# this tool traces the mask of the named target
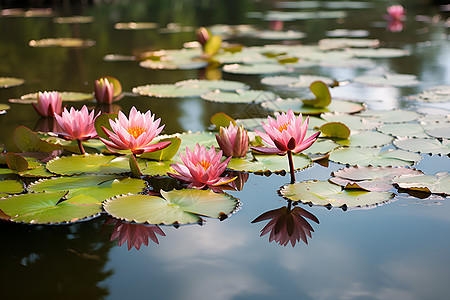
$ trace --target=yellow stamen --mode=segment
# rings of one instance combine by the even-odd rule
[[[198,164],[199,164],[204,168],[205,172],[210,165],[211,167],[211,163],[205,160],[200,161]]]
[[[287,130],[287,128],[290,123],[289,121],[288,123],[286,123],[282,125],[277,129],[281,132],[284,130]]]
[[[145,128],[143,128],[139,126],[135,126],[127,129],[127,132],[135,138],[135,139],[139,137],[142,133],[146,132]]]

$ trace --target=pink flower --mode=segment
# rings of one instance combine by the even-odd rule
[[[162,236],[165,236],[165,234],[159,226],[155,225],[149,225],[126,223],[119,220],[110,219],[106,222],[109,224],[116,222],[110,240],[111,241],[118,239],[119,246],[122,246],[127,241],[128,251],[134,246],[138,251],[143,243],[147,247],[149,243],[149,238],[158,245],[159,243],[156,233]]]
[[[94,125],[94,121],[98,114],[95,117],[93,109],[89,114],[87,107],[84,105],[79,111],[71,107],[70,112],[65,108],[61,116],[54,114],[55,118],[62,130],[62,131],[57,133],[67,140],[75,140],[84,141],[98,137]]]
[[[62,111],[62,95],[58,92],[39,92],[37,99],[37,104],[33,103],[32,104],[35,110],[40,116],[45,117],[53,117],[55,114],[60,115]]]
[[[151,152],[160,150],[170,145],[171,141],[162,142],[154,144],[150,144],[155,137],[163,130],[164,126],[158,127],[160,123],[160,119],[154,120],[155,115],[152,115],[150,110],[144,114],[137,111],[135,107],[132,107],[129,115],[129,119],[121,112],[118,113],[118,117],[114,121],[109,119],[113,132],[102,126],[102,129],[108,137],[110,141],[100,137],[100,140],[106,145],[108,149],[114,152],[114,150],[131,150],[133,154],[141,154],[145,152]]]
[[[303,123],[302,114],[296,117],[291,109],[289,109],[286,115],[285,113],[280,114],[276,113],[276,120],[269,116],[268,119],[268,125],[262,122],[263,127],[266,133],[255,130],[256,133],[266,142],[273,147],[251,147],[251,149],[264,153],[277,154],[281,154],[290,151],[296,153],[298,153],[310,147],[316,140],[320,132],[318,132],[305,139],[306,134],[309,121],[309,115]]]
[[[222,151],[224,156],[241,157],[245,157],[247,153],[248,149],[249,140],[247,132],[242,126],[234,126],[231,122],[228,128],[220,127],[219,134],[216,134],[216,138],[219,145]]]
[[[273,241],[285,247],[290,242],[293,248],[300,239],[305,243],[308,244],[307,237],[311,238],[311,232],[315,231],[305,218],[307,218],[319,224],[319,220],[314,215],[302,208],[298,207],[291,209],[288,207],[281,207],[281,208],[265,212],[250,223],[257,223],[266,220],[270,220],[262,230],[260,236],[270,233],[269,242]]]
[[[103,103],[108,104],[112,103],[114,96],[114,87],[113,83],[108,81],[107,77],[103,77],[95,81],[95,88],[94,92],[95,98],[98,103]]]
[[[402,5],[393,5],[388,7],[387,6],[388,17],[391,19],[398,20],[402,20],[404,17],[406,12]]]
[[[184,164],[178,163],[170,165],[178,174],[172,173],[167,173],[171,176],[182,181],[189,182],[188,188],[194,188],[201,189],[207,186],[214,191],[221,191],[215,187],[229,183],[236,179],[236,177],[231,178],[229,177],[219,177],[225,170],[231,157],[229,157],[222,162],[221,163],[222,151],[216,152],[213,145],[209,151],[202,145],[196,144],[193,152],[190,151],[188,147],[186,147],[186,156],[179,154]]]

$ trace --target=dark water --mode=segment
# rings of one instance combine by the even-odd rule
[[[209,220],[202,226],[161,227],[167,236],[159,236],[159,245],[152,242],[138,251],[109,241],[114,226],[105,224],[106,216],[69,226],[37,226],[0,223],[1,299],[354,299],[446,299],[450,293],[450,241],[448,237],[450,226],[450,205],[447,199],[428,199],[397,197],[390,203],[368,210],[341,210],[301,206],[319,219],[320,225],[310,221],[314,231],[307,245],[301,242],[294,247],[269,243],[267,236],[259,236],[264,223],[251,224],[252,220],[264,212],[285,206],[287,202],[277,195],[277,188],[289,182],[289,177],[273,175],[268,177],[251,174],[242,191],[231,193],[243,202],[242,209],[225,221]],[[129,55],[149,50],[182,48],[183,43],[195,39],[193,32],[162,34],[156,30],[118,31],[113,28],[113,23],[135,21],[157,22],[162,28],[171,22],[197,27],[218,24],[255,24],[260,28],[268,28],[268,21],[246,17],[248,12],[275,10],[274,1],[113,1],[109,4],[54,6],[54,13],[59,16],[77,14],[93,16],[95,22],[87,24],[54,24],[51,17],[0,17],[0,76],[25,78],[26,83],[22,86],[0,90],[0,103],[40,90],[93,91],[93,82],[101,76],[110,75],[120,79],[124,90],[129,92],[135,86],[154,83],[169,83],[201,76],[199,70],[147,70],[132,62],[105,62],[102,57],[109,53]],[[422,82],[420,86],[409,88],[375,87],[352,85],[335,88],[332,95],[362,100],[372,109],[406,108],[420,111],[437,107],[449,109],[448,104],[416,106],[402,98],[436,85],[450,84],[450,46],[448,40],[448,25],[415,21],[415,15],[437,16],[440,8],[426,1],[402,1],[408,12],[404,30],[398,33],[388,32],[384,26],[383,14],[388,1],[371,1],[374,7],[363,9],[345,9],[348,13],[347,18],[286,22],[285,28],[305,31],[308,35],[300,43],[313,44],[325,36],[325,31],[339,28],[368,30],[371,38],[379,38],[384,46],[407,49],[413,54],[408,57],[376,60],[378,64],[400,73],[417,75]],[[250,114],[263,115],[260,109],[238,105],[210,103],[196,98],[158,100],[146,97],[125,96],[118,104],[126,112],[135,104],[142,112],[150,108],[166,125],[165,133],[206,130],[213,114],[222,111],[236,118]],[[11,104],[11,109],[0,117],[0,141],[13,151],[12,132],[19,124],[35,128],[38,118],[30,105]],[[78,37],[97,41],[94,47],[82,49],[28,47],[29,40],[49,37]],[[306,74],[330,76],[339,80],[351,79],[365,71],[360,69],[316,68],[301,70]],[[331,172],[343,166],[331,163],[328,168],[316,164],[311,168],[297,173],[297,180],[327,180]],[[450,170],[449,157],[426,156],[416,167],[428,174]],[[242,76],[223,73],[223,79],[244,81],[254,89],[265,89],[257,75]],[[235,39],[247,45],[261,45],[268,42],[255,39]],[[284,96],[294,96],[295,91],[277,91]],[[441,18],[449,17],[442,11]]]

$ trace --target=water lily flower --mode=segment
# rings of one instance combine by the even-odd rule
[[[198,43],[202,45],[202,47],[204,47],[206,43],[209,39],[210,38],[210,34],[208,30],[204,27],[199,27],[201,28],[197,28],[195,31]]]
[[[108,104],[112,103],[114,96],[114,87],[113,83],[109,81],[107,77],[103,77],[95,81],[94,92],[95,98],[98,103]]]
[[[43,117],[48,117],[52,118],[55,114],[60,115],[62,111],[62,97],[59,92],[53,91],[55,92],[39,92],[37,98],[37,103],[32,103],[33,107],[38,114]]]
[[[179,163],[173,164],[170,166],[178,173],[168,173],[168,175],[185,182],[189,182],[188,188],[195,188],[200,189],[207,187],[214,191],[221,192],[220,188],[215,188],[229,183],[236,179],[236,177],[231,178],[229,177],[219,177],[225,170],[231,158],[230,156],[221,163],[222,151],[216,152],[216,151],[213,145],[209,151],[202,145],[196,144],[193,152],[186,146],[186,156],[180,155],[183,164]]]
[[[270,220],[261,231],[260,236],[270,233],[269,238],[269,242],[273,241],[285,247],[289,242],[293,248],[300,239],[305,243],[308,244],[307,237],[312,238],[311,232],[315,231],[305,218],[307,218],[319,224],[319,220],[314,215],[302,208],[298,207],[291,209],[289,204],[288,207],[283,207],[263,213],[250,223],[257,223],[266,220]]]
[[[388,7],[387,6],[388,17],[389,19],[394,20],[402,20],[404,17],[406,12],[403,6],[401,5],[392,5]]]
[[[61,128],[61,132],[57,132],[62,138],[69,140],[77,140],[81,153],[84,154],[84,149],[80,141],[85,141],[98,136],[94,126],[95,118],[100,114],[94,115],[94,109],[90,113],[85,105],[80,110],[76,110],[72,106],[69,112],[65,107],[60,117],[57,113],[54,115],[56,120]]]
[[[247,131],[241,126],[234,126],[231,121],[230,124],[227,128],[221,127],[220,128],[219,134],[216,134],[216,139],[222,151],[224,156],[239,157],[245,157],[248,150],[249,140]]]
[[[293,167],[292,153],[298,153],[310,147],[316,140],[320,133],[318,132],[305,139],[306,134],[309,121],[309,115],[303,123],[302,114],[296,117],[290,108],[287,113],[276,113],[276,120],[268,115],[268,126],[262,121],[262,125],[266,133],[255,130],[255,132],[272,147],[251,147],[253,150],[264,153],[275,154],[283,154],[287,153],[289,162],[291,177],[291,183],[295,183],[294,165]]]
[[[106,145],[108,149],[114,152],[116,150],[131,150],[133,155],[160,150],[170,145],[171,141],[159,142],[161,143],[150,144],[155,137],[163,130],[164,125],[158,127],[161,119],[154,120],[155,115],[152,115],[150,110],[145,113],[146,114],[140,112],[133,106],[130,111],[129,118],[128,118],[121,112],[118,113],[118,117],[114,120],[109,120],[113,132],[102,126],[102,129],[110,140],[105,139],[100,137],[100,140]]]

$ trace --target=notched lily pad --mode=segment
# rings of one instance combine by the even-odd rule
[[[400,138],[394,141],[394,145],[402,149],[414,152],[424,153],[428,153],[436,155],[446,155],[450,153],[450,140],[446,139],[443,139],[442,142],[436,139],[409,138]]]
[[[331,182],[339,185],[345,188],[354,188],[363,189],[369,191],[389,191],[394,188],[392,181],[394,177],[402,175],[419,175],[423,174],[422,171],[404,167],[357,167],[349,167],[340,169],[331,173],[332,177],[328,180]]]
[[[25,81],[24,79],[9,77],[0,77],[0,88],[7,88],[22,85]]]
[[[287,156],[273,155],[264,155],[254,154],[253,157],[248,156],[247,158],[232,158],[228,164],[228,168],[233,170],[258,173],[263,173],[267,172],[276,173],[289,172],[289,166]],[[306,168],[312,164],[312,160],[307,156],[303,154],[298,155],[293,155],[293,159],[295,170],[300,170]]]
[[[339,207],[343,208],[362,207],[368,207],[378,205],[387,202],[392,198],[394,194],[386,192],[370,192],[352,189],[348,190],[344,189],[340,186],[324,181],[310,181],[308,182],[300,182],[283,186],[279,191],[282,196],[293,201],[299,201],[307,204],[320,205],[328,207]]]
[[[378,148],[342,148],[331,151],[329,158],[332,161],[343,164],[363,166],[410,166],[422,159],[421,155],[403,150],[395,150],[391,149],[384,151]]]
[[[450,174],[447,172],[441,172],[434,175],[427,175],[423,174],[419,175],[402,175],[397,177],[393,179],[393,182],[401,188],[406,189],[415,190],[430,193],[437,194],[450,195]]]

